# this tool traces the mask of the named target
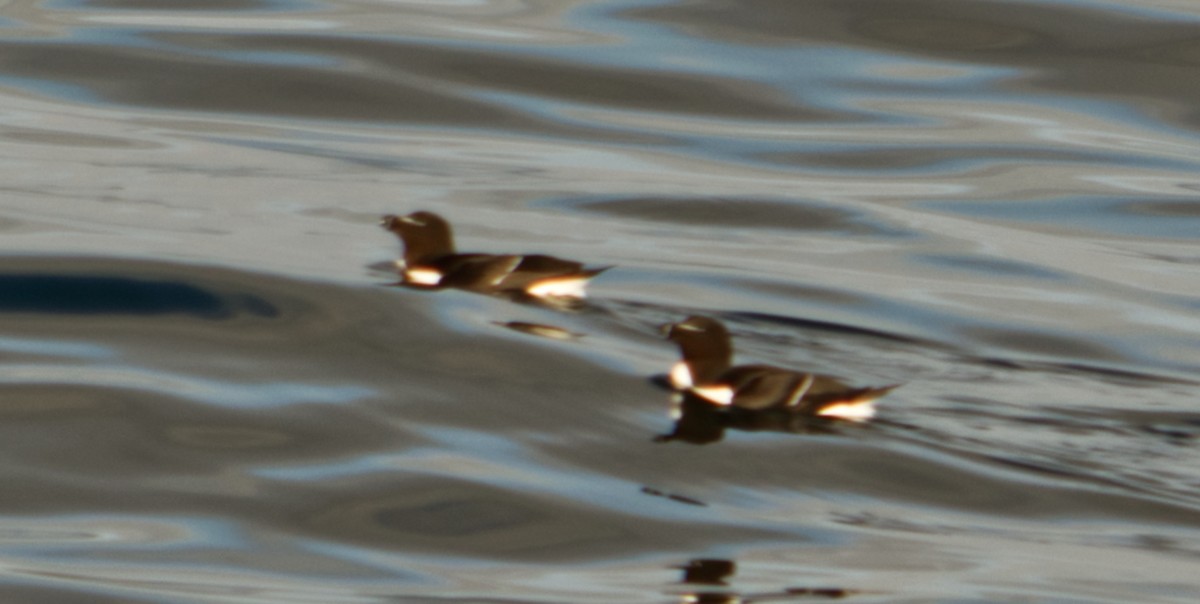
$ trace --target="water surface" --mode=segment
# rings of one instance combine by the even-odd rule
[[[1009,1],[385,2],[129,2],[109,0],[18,3],[0,19],[0,378],[5,488],[0,505],[0,594],[24,602],[602,602],[763,601],[962,602],[1190,602],[1200,596],[1195,570],[1200,547],[1200,377],[1200,224],[1195,32],[1200,11],[1183,2]],[[667,395],[650,381],[676,359],[655,328],[695,312],[720,317],[732,330],[740,359],[835,374],[861,385],[902,382],[872,424],[806,428],[743,424],[674,440]],[[449,217],[465,250],[548,253],[616,267],[595,280],[587,307],[571,313],[470,294],[386,287],[398,243],[375,224],[380,215],[424,209]],[[549,340],[505,325],[552,325],[576,336]]]

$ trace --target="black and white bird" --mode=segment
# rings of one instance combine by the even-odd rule
[[[381,220],[381,225],[399,237],[404,245],[404,257],[396,263],[405,285],[431,289],[453,288],[488,294],[512,295],[553,302],[578,301],[586,297],[585,290],[588,281],[610,267],[585,267],[582,263],[546,255],[456,253],[450,224],[439,215],[425,210],[402,216],[386,215]]]
[[[684,320],[663,326],[664,335],[679,346],[683,358],[672,367],[667,380],[673,389],[694,395],[716,405],[748,410],[789,410],[806,415],[865,422],[876,414],[875,402],[900,384],[881,387],[852,387],[833,377],[794,371],[768,365],[732,365],[733,351],[729,332],[721,322],[705,316],[691,316]]]

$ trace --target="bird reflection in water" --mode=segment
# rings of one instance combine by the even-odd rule
[[[680,604],[751,604],[757,602],[771,602],[792,601],[804,598],[841,599],[858,592],[841,588],[788,588],[777,592],[743,593],[726,589],[691,590],[678,595]],[[693,586],[704,586],[712,588],[724,588],[729,586],[727,579],[733,576],[737,570],[735,562],[723,559],[693,559],[686,564],[675,568],[684,571],[681,583]]]
[[[671,432],[656,436],[654,440],[661,443],[677,441],[700,445],[718,442],[723,439],[726,428],[750,432],[765,431],[805,434],[827,434],[835,432],[836,421],[786,409],[751,410],[734,407],[722,407],[688,392],[672,392],[671,415],[675,423]]]
[[[545,338],[555,340],[561,340],[565,341],[574,340],[584,337],[584,334],[576,333],[557,326],[552,325],[519,321],[510,321],[506,322],[494,321],[493,324],[521,333]]]
[[[395,262],[401,279],[395,285],[432,290],[450,288],[507,298],[520,302],[530,302],[561,308],[574,308],[582,305],[588,281],[610,267],[586,267],[580,262],[544,255],[465,253],[456,252],[451,227],[445,219],[433,212],[419,211],[404,216],[388,215],[381,218],[381,225],[400,239],[404,249],[403,258]]]

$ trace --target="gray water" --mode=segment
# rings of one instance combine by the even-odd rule
[[[0,602],[812,602],[1193,602],[1200,598],[1200,185],[1200,10],[1194,2],[749,0],[598,1],[192,1],[51,0],[4,4],[0,19]],[[667,394],[652,383],[677,357],[655,328],[695,312],[722,318],[733,332],[739,358],[837,375],[857,384],[905,384],[883,400],[877,421],[807,430],[745,425],[675,440]],[[388,288],[399,244],[376,224],[380,215],[426,209],[447,216],[466,250],[548,253],[615,267],[594,280],[587,307],[569,312],[466,293]],[[545,323],[576,335],[558,341],[507,326]]]

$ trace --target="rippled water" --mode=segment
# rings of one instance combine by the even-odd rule
[[[785,0],[330,2],[12,1],[0,13],[0,465],[0,600],[18,602],[733,602],[1191,602],[1200,597],[1200,125],[1200,10],[1194,2]],[[677,357],[655,328],[694,312],[723,318],[743,359],[841,375],[856,384],[905,383],[885,399],[877,422],[814,429],[746,423],[676,439],[666,394],[652,383]],[[421,209],[447,215],[467,250],[548,253],[616,267],[595,279],[587,307],[571,313],[455,291],[427,292],[388,287],[398,242],[375,224],[380,215]],[[559,341],[528,333],[527,324],[550,325],[575,335]]]

